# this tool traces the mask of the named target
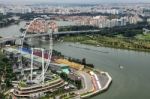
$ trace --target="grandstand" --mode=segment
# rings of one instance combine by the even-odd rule
[[[74,62],[71,62],[65,59],[56,59],[55,62],[59,64],[65,64],[72,68],[76,69],[77,70],[83,70],[84,69],[84,65],[79,64]]]

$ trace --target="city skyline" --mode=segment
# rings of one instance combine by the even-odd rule
[[[23,3],[21,4],[26,3],[83,3],[81,4],[86,3],[86,4],[89,3],[140,3],[138,2],[146,3],[150,3],[150,1],[148,0],[135,0],[137,1],[133,0],[109,0],[105,1],[101,0],[74,0],[76,1],[72,0],[61,0],[63,1],[55,0],[49,0],[51,1],[45,0],[40,1],[42,0],[23,0],[25,1],[19,0],[0,0],[0,3],[19,3],[19,4]]]

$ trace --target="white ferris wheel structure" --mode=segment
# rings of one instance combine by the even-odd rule
[[[19,49],[22,49],[24,46],[24,42],[27,35],[31,35],[27,33],[29,33],[29,31],[36,33],[41,33],[41,30],[40,32],[39,28],[44,29],[46,30],[42,31],[42,33],[46,33],[47,32],[49,39],[49,49],[47,50],[48,58],[46,62],[44,57],[45,49],[43,48],[33,48],[32,46],[31,51],[31,56],[30,60],[31,58],[30,75],[30,81],[38,84],[40,83],[44,83],[45,79],[45,73],[46,73],[51,62],[53,47],[53,34],[57,28],[57,26],[55,22],[54,21],[48,22],[45,20],[40,18],[36,18],[30,22],[27,26],[25,31],[21,33],[21,36],[19,42],[20,40],[20,44]],[[42,55],[41,57],[42,61],[41,64],[42,62],[42,70],[40,74],[38,75],[33,79],[33,73],[34,57],[34,51],[41,51]],[[24,72],[23,59],[23,55],[22,50],[20,50],[20,54],[19,58],[20,62],[19,67],[21,70],[21,75],[25,76],[23,75],[25,75]],[[33,23],[35,23],[39,21],[39,20],[43,20],[42,21],[44,25],[40,26],[40,25],[35,26],[37,25]],[[51,29],[51,33],[50,31]]]

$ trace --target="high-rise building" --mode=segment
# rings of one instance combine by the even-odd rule
[[[4,15],[6,15],[7,14],[4,8],[0,8],[0,13]]]

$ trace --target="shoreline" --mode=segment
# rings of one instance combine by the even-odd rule
[[[75,37],[72,37],[72,39],[69,38],[69,39],[66,37],[64,37],[63,41],[64,39],[64,42],[78,43],[82,44],[89,45],[96,47],[104,47],[118,49],[126,50],[133,51],[142,52],[146,52],[150,53],[150,49],[143,49],[145,48],[141,49],[142,48],[128,47],[129,48],[125,47],[121,47],[113,45],[105,44],[101,42],[97,42],[96,40],[90,41],[90,39],[86,40],[88,39],[82,39],[81,41],[77,40],[75,40]],[[131,43],[130,44],[133,46],[136,46]]]
[[[91,45],[89,46],[99,47],[103,47],[116,49],[125,50],[131,51],[142,52],[146,52],[150,53],[150,50],[146,50],[142,49],[138,50],[140,49],[130,49],[118,47],[112,46],[104,46],[106,45],[102,46],[99,46],[91,44],[84,43],[80,43],[80,44]],[[71,42],[74,43],[78,43],[76,42]],[[70,42],[70,41],[69,40],[69,42]]]

